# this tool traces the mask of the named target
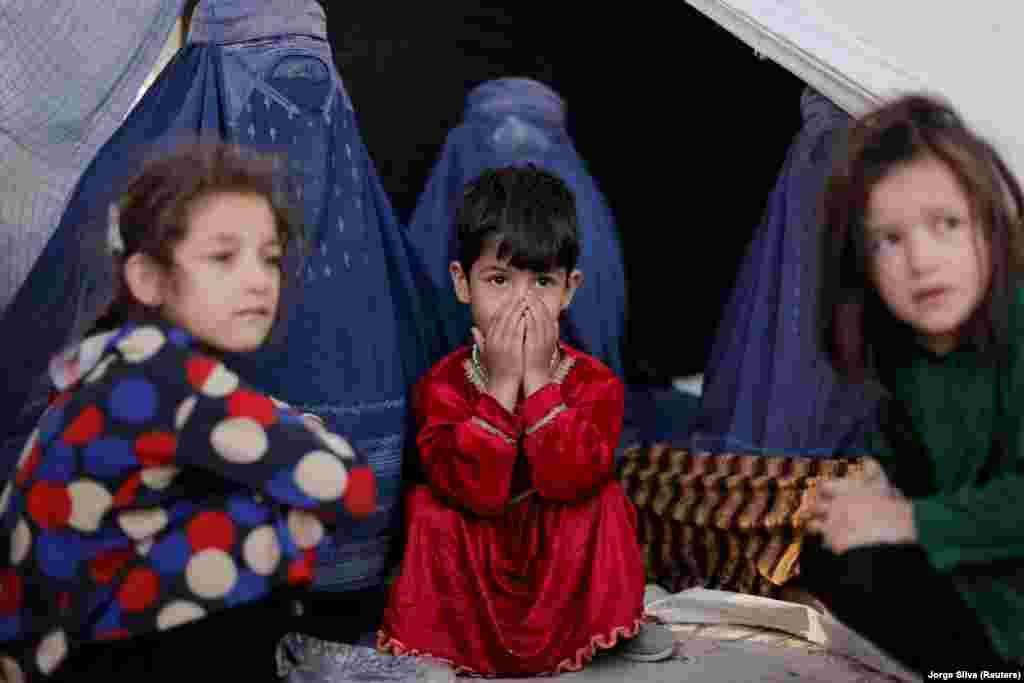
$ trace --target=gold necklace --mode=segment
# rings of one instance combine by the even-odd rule
[[[482,364],[479,357],[479,347],[475,342],[472,348],[471,357],[471,361],[475,371],[479,375],[485,386],[488,382],[488,374],[486,369]],[[553,371],[558,364],[561,356],[560,350],[557,343],[551,358],[550,369]]]

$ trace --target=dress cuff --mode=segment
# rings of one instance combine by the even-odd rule
[[[553,383],[549,383],[524,400],[519,408],[525,432],[528,435],[535,432],[556,418],[558,414],[567,409],[560,385]]]
[[[493,397],[488,394],[482,394],[476,403],[476,410],[473,420],[478,426],[510,443],[516,443],[522,430],[522,422],[520,418],[507,410]]]

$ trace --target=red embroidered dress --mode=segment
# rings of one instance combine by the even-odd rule
[[[512,414],[485,392],[484,377],[466,347],[440,361],[417,385],[414,396],[420,454],[429,483],[410,490],[406,507],[408,540],[401,574],[392,587],[379,638],[380,649],[394,653],[430,655],[454,664],[460,671],[486,675],[526,675],[579,670],[601,648],[608,648],[639,631],[645,575],[636,535],[635,511],[615,477],[613,451],[621,431],[624,389],[619,379],[597,360],[563,345],[554,381],[524,400]]]

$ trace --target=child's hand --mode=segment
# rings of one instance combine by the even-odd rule
[[[529,396],[550,382],[552,375],[552,359],[556,351],[559,334],[558,320],[539,297],[531,293],[527,296],[528,306],[525,317],[526,323],[524,350],[524,373],[523,386],[525,395]]]
[[[511,300],[499,310],[490,321],[486,335],[482,335],[479,329],[474,327],[472,331],[475,340],[481,351],[482,361],[486,368],[488,377],[488,392],[510,412],[514,410],[523,378],[524,364],[525,300]]]
[[[887,493],[895,495],[903,495],[900,491],[892,486],[881,465],[874,457],[866,457],[864,460],[864,470],[863,483],[876,487],[879,492]]]
[[[917,538],[911,502],[891,489],[887,491],[881,490],[876,482],[838,480],[822,482],[819,486],[816,499],[810,510],[809,531],[820,534],[824,545],[837,554],[841,554],[853,548],[873,545],[915,543]]]

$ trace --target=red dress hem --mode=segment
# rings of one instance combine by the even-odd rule
[[[548,676],[579,671],[593,660],[599,650],[608,650],[614,648],[621,639],[629,639],[637,636],[644,619],[634,619],[632,626],[622,626],[614,627],[609,634],[599,634],[592,636],[588,645],[577,649],[575,655],[561,660],[553,671],[541,672],[527,675]],[[485,678],[496,678],[506,674],[484,673],[456,663],[451,660],[408,647],[398,639],[388,636],[384,630],[379,630],[377,648],[384,653],[396,656],[409,656],[430,658],[444,663],[453,668],[456,675],[467,675]]]

